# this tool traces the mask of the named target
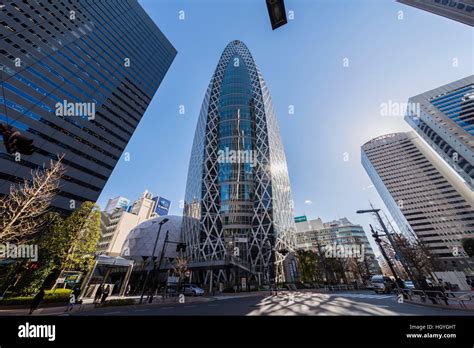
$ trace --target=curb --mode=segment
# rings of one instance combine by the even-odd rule
[[[460,307],[456,308],[457,307],[451,307],[442,305],[438,305],[426,303],[422,303],[408,300],[404,300],[405,301],[402,303],[407,303],[424,307],[429,307],[441,309],[452,310],[458,310],[466,312],[474,312],[474,309],[468,309]]]
[[[26,304],[28,305],[0,305],[0,317],[1,315],[2,310],[10,310],[21,309],[25,309],[29,310],[30,308],[30,304]],[[54,302],[52,303],[41,303],[40,307],[38,308],[45,308],[62,307],[66,307],[68,303],[69,302]]]

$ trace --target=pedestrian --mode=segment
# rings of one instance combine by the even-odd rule
[[[105,303],[106,300],[110,292],[110,287],[107,285],[106,285],[103,292],[101,300],[101,304]]]
[[[39,305],[42,301],[44,299],[45,293],[44,289],[42,288],[35,296],[32,301],[29,314],[31,315],[37,309]]]
[[[117,280],[114,284],[112,294],[110,295],[115,294],[119,294],[120,290],[120,286],[121,284],[120,280]]]
[[[100,285],[97,290],[95,295],[93,303],[95,304],[99,303],[100,300],[103,292],[103,285]]]

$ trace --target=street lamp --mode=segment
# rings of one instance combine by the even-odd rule
[[[155,253],[157,245],[161,230],[163,224],[164,224],[170,220],[167,218],[165,218],[159,222],[159,227],[158,231],[154,245],[153,251],[151,256],[153,263],[153,272],[155,272],[156,264],[155,260],[154,262]],[[142,290],[140,299],[139,304],[141,304],[142,303],[148,280],[149,274],[149,270],[147,270],[147,272]],[[154,223],[156,222],[152,222],[152,224]]]

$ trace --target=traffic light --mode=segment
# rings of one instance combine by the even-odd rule
[[[271,22],[272,28],[274,30],[283,25],[287,23],[286,11],[285,9],[284,0],[266,0],[267,7]]]
[[[4,143],[7,153],[11,154],[18,153],[26,155],[30,155],[34,153],[35,149],[33,144],[33,140],[23,135],[17,130],[12,127],[7,126],[2,124],[0,127],[0,132],[3,136]]]

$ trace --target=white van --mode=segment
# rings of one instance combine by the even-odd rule
[[[377,293],[381,292],[382,293],[391,293],[395,286],[393,281],[389,277],[381,275],[375,275],[371,278],[371,282],[373,286],[374,291]]]

